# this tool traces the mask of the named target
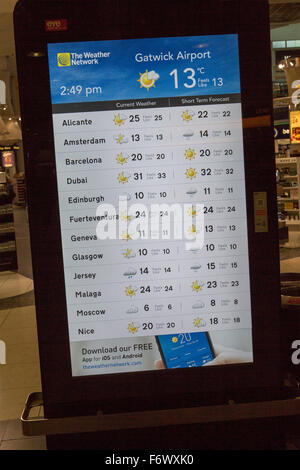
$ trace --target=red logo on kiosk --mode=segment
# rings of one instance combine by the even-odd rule
[[[54,20],[46,20],[45,23],[45,30],[49,32],[54,31],[64,31],[68,29],[68,26],[67,19],[58,19]]]

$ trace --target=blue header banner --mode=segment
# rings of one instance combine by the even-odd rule
[[[155,38],[48,44],[48,49],[52,104],[106,101],[135,99],[224,94],[240,93],[239,55],[238,48],[238,36],[234,34],[229,35]]]

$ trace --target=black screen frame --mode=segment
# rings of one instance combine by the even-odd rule
[[[279,340],[280,286],[274,146],[273,137],[270,42],[268,1],[263,0],[218,0],[211,2],[188,0],[184,2],[153,0],[148,7],[135,0],[72,1],[64,0],[20,0],[16,6],[14,16],[25,163],[28,192],[30,229],[43,393],[46,417],[92,413],[100,409],[107,412],[197,405],[211,403],[220,403],[229,398],[245,399],[255,396],[277,396],[281,383]],[[208,34],[239,34],[242,107],[243,120],[252,119],[253,125],[244,126],[244,143],[252,313],[254,363],[214,367],[140,372],[79,377],[72,377],[69,344],[55,163],[49,76],[47,57],[47,43],[53,43],[148,37],[196,36]],[[254,233],[253,191],[266,191],[268,198],[268,233]],[[60,31],[45,31],[45,20],[67,19],[68,29]],[[264,116],[270,124],[263,126],[255,123],[255,118]]]

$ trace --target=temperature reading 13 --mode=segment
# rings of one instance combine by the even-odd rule
[[[217,77],[219,78],[213,78],[212,81],[214,86],[216,87],[219,86],[217,87],[222,87],[224,83],[223,80],[223,78],[221,77]]]
[[[183,85],[187,88],[194,88],[197,84],[198,83],[196,79],[198,75],[205,74],[204,67],[199,67],[196,69],[188,67],[183,70],[183,72],[185,75],[184,79],[186,80]],[[175,69],[170,72],[170,76],[174,76],[174,85],[177,90],[178,88],[179,83],[178,76],[178,69]]]
[[[183,70],[184,75],[185,73],[184,80],[185,80],[183,84],[185,88],[193,88],[197,86],[201,88],[203,86],[202,82],[205,71],[205,67],[200,67],[194,68],[188,67]],[[175,89],[178,89],[179,85],[178,69],[173,69],[170,73],[174,80],[174,85]],[[223,77],[215,77],[211,79],[213,87],[222,87],[224,84]],[[204,80],[209,81],[209,78]]]

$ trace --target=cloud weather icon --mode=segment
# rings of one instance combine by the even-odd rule
[[[131,278],[137,274],[137,273],[136,269],[132,268],[129,267],[123,274],[125,277]]]
[[[125,135],[121,134],[117,134],[119,135],[114,135],[114,138],[115,142],[121,145],[121,144],[125,144],[128,143],[128,139]]]
[[[139,312],[139,310],[137,306],[133,306],[129,307],[126,311],[127,314],[135,314]]]

